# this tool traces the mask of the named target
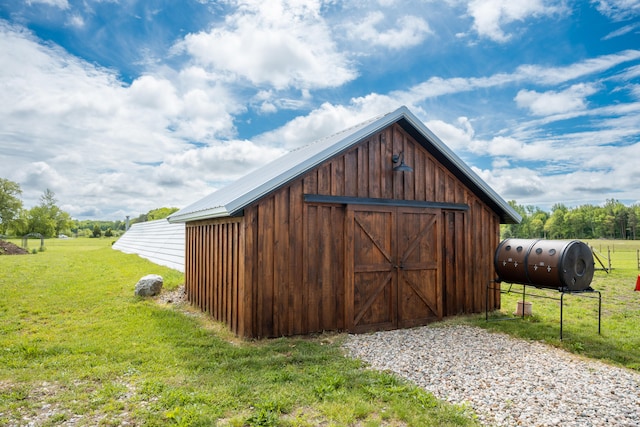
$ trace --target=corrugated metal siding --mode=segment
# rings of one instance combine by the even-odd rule
[[[114,243],[113,248],[122,252],[136,254],[157,264],[169,267],[184,272],[185,248],[185,224],[181,223],[173,224],[169,223],[165,218],[160,220],[152,221],[133,224],[129,230]]]

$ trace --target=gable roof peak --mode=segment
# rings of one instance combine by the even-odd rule
[[[213,218],[233,216],[250,204],[366,138],[397,122],[422,145],[431,147],[438,153],[440,158],[468,183],[475,188],[500,216],[502,222],[517,223],[521,220],[520,215],[476,174],[413,114],[404,105],[393,111],[370,119],[331,135],[317,140],[283,155],[270,163],[242,177],[236,181],[169,216],[169,222],[187,222]]]

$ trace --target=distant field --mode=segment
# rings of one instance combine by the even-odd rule
[[[611,258],[611,266],[613,269],[630,270],[634,270],[638,271],[638,251],[640,251],[640,241],[636,240],[584,240],[594,251],[597,256],[602,260],[604,264],[608,267],[608,263],[606,258]],[[599,268],[600,266],[596,260],[596,267]]]

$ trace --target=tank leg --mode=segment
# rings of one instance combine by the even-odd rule
[[[562,292],[560,302],[561,302],[560,309],[560,339],[562,342],[563,338],[563,300],[565,293],[566,292]]]
[[[599,302],[598,309],[598,330],[599,336],[601,333],[601,304],[602,306],[601,297],[601,292],[597,290]]]

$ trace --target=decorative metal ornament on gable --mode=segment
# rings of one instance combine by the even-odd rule
[[[504,282],[523,285],[522,298],[522,306],[524,306],[527,286],[538,288],[558,290],[561,294],[560,299],[532,294],[528,295],[560,300],[560,339],[563,339],[563,302],[565,294],[580,294],[587,297],[595,298],[584,293],[597,293],[598,302],[598,332],[601,332],[601,293],[591,287],[595,266],[593,255],[589,246],[578,240],[513,239],[505,239],[497,247],[494,257],[494,268],[498,277],[487,286],[493,290],[492,284]],[[520,293],[510,288],[503,293]],[[525,312],[518,309],[518,313],[524,317]],[[485,318],[488,320],[488,311]]]

